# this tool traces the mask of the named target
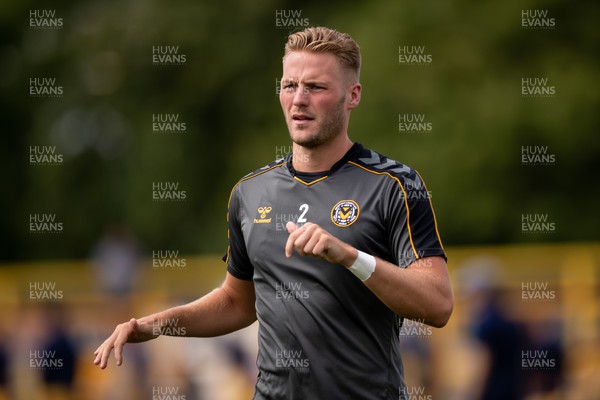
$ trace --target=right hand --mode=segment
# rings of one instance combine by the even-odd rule
[[[123,359],[122,357],[123,347],[125,343],[137,343],[147,341],[155,338],[159,335],[154,334],[152,328],[152,324],[146,324],[138,323],[137,319],[133,318],[127,322],[118,325],[110,337],[103,342],[94,353],[95,358],[93,363],[102,369],[106,368],[108,359],[113,349],[115,350],[115,359],[118,366],[122,364]]]

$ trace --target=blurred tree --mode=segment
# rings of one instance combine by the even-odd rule
[[[77,2],[55,1],[50,5],[11,0],[0,4],[0,107],[3,117],[2,176],[6,189],[0,200],[3,235],[0,253],[3,260],[85,257],[107,224],[127,224],[148,248],[174,248],[183,253],[226,251],[226,205],[230,189],[241,176],[275,159],[279,150],[290,144],[276,94],[276,83],[281,74],[280,58],[289,29],[277,25],[278,11],[295,11],[297,30],[305,24],[330,26],[351,33],[361,45],[363,98],[351,121],[351,137],[419,170],[427,182],[446,244],[598,240],[599,217],[595,211],[600,189],[590,178],[599,167],[600,142],[591,137],[599,129],[598,56],[599,33],[594,29],[598,3],[584,0],[574,7],[564,1],[528,0],[517,5],[459,0],[443,3],[429,1],[408,3],[389,0],[367,2],[293,2],[273,1],[257,4],[236,0],[212,2]],[[544,213],[558,226],[553,234],[530,235],[521,233],[521,214]],[[521,78],[546,77],[557,90],[555,98],[522,98]],[[521,10],[547,10],[556,20],[555,30],[534,30],[521,28]],[[521,166],[522,146],[546,146],[556,158],[555,166]],[[65,227],[59,234],[31,234],[28,223],[31,213],[53,214]],[[28,96],[29,78],[55,78],[65,91],[61,98]],[[398,65],[399,46],[422,46],[433,62],[425,66]],[[65,159],[58,165],[30,165],[30,146],[53,146]],[[64,20],[61,29],[30,29],[29,12],[44,8]],[[155,182],[171,182],[187,194],[181,202],[154,202],[152,191]],[[399,132],[399,114],[423,114],[433,128],[427,133]],[[185,131],[170,133],[152,131],[156,114],[169,115],[186,125]],[[153,51],[169,48],[186,59],[179,65],[153,64]]]

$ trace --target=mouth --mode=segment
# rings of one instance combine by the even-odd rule
[[[307,114],[301,113],[295,113],[293,114],[292,115],[292,120],[298,123],[306,123],[315,119],[311,116]]]

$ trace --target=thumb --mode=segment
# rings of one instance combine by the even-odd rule
[[[290,234],[297,230],[298,228],[298,227],[294,222],[290,221],[288,221],[286,225],[286,228],[289,234]]]

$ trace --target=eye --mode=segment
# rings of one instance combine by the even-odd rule
[[[324,90],[325,88],[324,86],[316,84],[310,84],[306,87],[310,90],[315,91]]]

